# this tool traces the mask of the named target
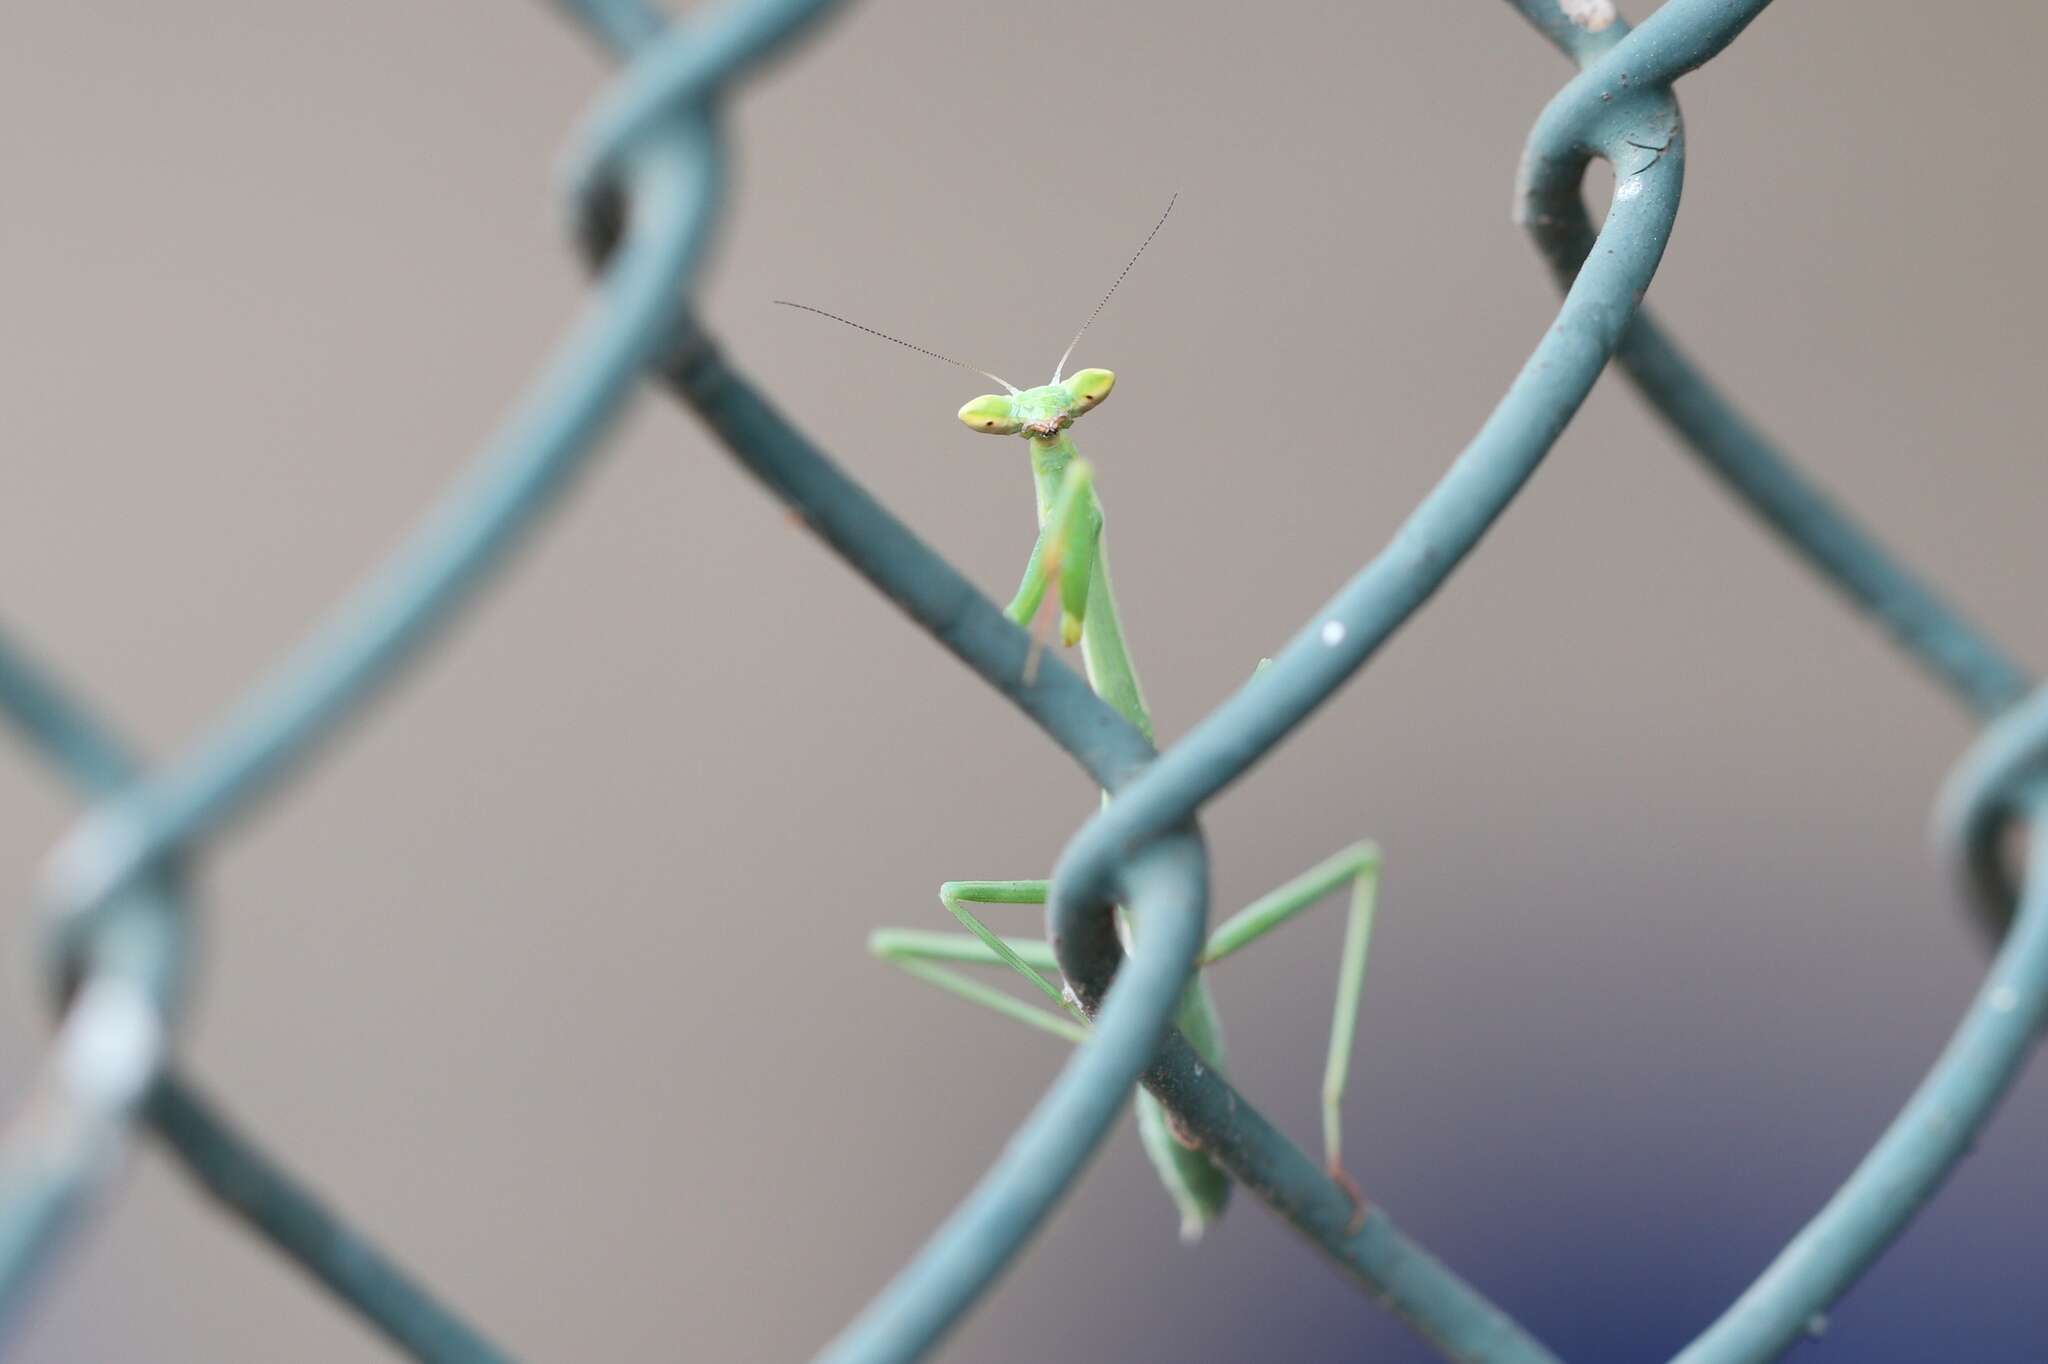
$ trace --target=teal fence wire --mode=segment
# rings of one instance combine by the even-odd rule
[[[1933,1069],[1839,1189],[1732,1305],[1677,1357],[1689,1364],[1767,1359],[1787,1348],[1882,1253],[1964,1153],[2023,1063],[2048,1011],[2048,839],[2015,860],[2012,837],[2048,805],[2048,692],[1810,485],[1699,373],[1641,306],[1676,219],[1687,151],[1673,83],[1733,42],[1770,0],[1668,0],[1632,30],[1605,0],[1508,0],[1578,68],[1534,122],[1516,186],[1517,212],[1564,290],[1558,315],[1477,435],[1379,553],[1317,608],[1254,686],[1226,698],[1179,742],[1158,753],[1056,658],[1027,669],[1028,637],[782,415],[724,352],[693,310],[706,241],[726,202],[723,103],[740,81],[829,16],[836,0],[732,0],[677,22],[640,0],[557,0],[564,16],[620,61],[621,74],[582,128],[566,185],[576,234],[597,280],[591,303],[497,436],[409,540],[212,730],[153,768],[14,643],[0,638],[0,704],[28,746],[78,789],[88,811],[50,857],[39,891],[58,1032],[0,1142],[0,1315],[17,1320],[49,1260],[109,1180],[134,1129],[151,1130],[224,1206],[417,1360],[475,1362],[508,1359],[240,1132],[176,1065],[174,1043],[196,923],[185,867],[230,822],[276,790],[463,608],[599,448],[626,400],[649,381],[686,406],[800,521],[1117,796],[1076,831],[1057,866],[1047,918],[1062,969],[1097,1025],[977,1185],[820,1357],[841,1364],[923,1357],[995,1282],[1058,1203],[1139,1082],[1247,1189],[1382,1304],[1456,1361],[1543,1361],[1555,1356],[1375,1207],[1355,1226],[1350,1198],[1195,1055],[1167,1024],[1203,938],[1209,896],[1199,813],[1367,663],[1471,551],[1541,462],[1612,360],[1710,470],[1985,726],[1942,792],[1936,822],[1942,854],[1997,950],[1983,985]],[[1581,197],[1594,158],[1612,163],[1616,190],[1597,228]],[[1113,926],[1118,904],[1139,918],[1146,951],[1126,961]]]

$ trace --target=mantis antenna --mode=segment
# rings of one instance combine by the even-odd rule
[[[776,305],[794,308],[813,313],[921,354],[976,373],[997,383],[1013,396],[1021,392],[1017,387],[990,372],[882,332],[878,330],[810,305],[787,300],[771,300]]]
[[[1167,207],[1154,227],[1114,281],[1081,328],[1075,335],[1057,363],[1051,382],[1056,385],[1061,381],[1065,365],[1088,328],[1096,319],[1167,219],[1178,197],[1176,192],[1170,199]]]

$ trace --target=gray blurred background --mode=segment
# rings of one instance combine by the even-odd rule
[[[222,842],[206,867],[206,964],[185,1050],[195,1073],[284,1157],[513,1351],[536,1360],[793,1359],[816,1349],[884,1281],[986,1164],[1062,1059],[1059,1046],[871,963],[862,939],[878,923],[942,926],[940,879],[1041,875],[1095,797],[1050,745],[805,536],[676,409],[650,396],[501,588],[347,741]],[[1574,1360],[1654,1358],[1709,1321],[1846,1172],[1935,1053],[1986,960],[1926,850],[1926,811],[1970,731],[1954,708],[1735,509],[1610,378],[1476,557],[1335,705],[1207,813],[1221,911],[1368,834],[1389,858],[1348,1117],[1356,1172],[1401,1221]],[[1506,212],[1524,130],[1569,68],[1503,4],[1215,6],[869,0],[749,92],[735,112],[739,183],[705,310],[741,360],[851,469],[995,596],[1010,590],[1033,535],[1023,444],[972,438],[951,416],[980,381],[767,302],[798,297],[1025,381],[1049,364],[1174,190],[1181,206],[1076,358],[1119,371],[1117,397],[1081,431],[1113,516],[1119,589],[1163,739],[1181,734],[1377,548],[1480,423],[1554,310],[1552,286]],[[550,175],[607,66],[543,3],[197,4],[19,7],[0,53],[4,621],[159,755],[207,724],[411,527],[496,424],[584,296]],[[2046,8],[1782,4],[1681,89],[1692,150],[1684,210],[1652,301],[1713,373],[1827,485],[2026,659],[2047,657],[2038,423],[2042,186],[2031,151]],[[1426,1354],[1249,1199],[1191,1252],[1126,1128],[947,1357],[1415,1360]],[[384,1348],[145,1150],[16,1343],[21,1360],[376,1360]],[[2041,1359],[2045,1077],[2030,1073],[1953,1185],[1842,1308],[1821,1351],[1852,1359]],[[1339,914],[1328,910],[1231,963],[1216,980],[1242,1087],[1311,1150]],[[0,763],[0,851],[23,908],[38,862],[76,810],[38,766]],[[13,1094],[47,1036],[22,915],[9,916],[0,1085]]]

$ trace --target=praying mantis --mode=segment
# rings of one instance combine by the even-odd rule
[[[1049,594],[1057,601],[1059,643],[1080,646],[1089,686],[1151,741],[1154,731],[1127,644],[1110,579],[1103,512],[1090,463],[1081,459],[1068,429],[1110,396],[1116,376],[1107,369],[1085,368],[1063,379],[1066,362],[1172,212],[1173,200],[1064,351],[1049,383],[1022,391],[999,376],[806,304],[778,300],[989,378],[1005,391],[975,398],[959,409],[958,418],[975,432],[1027,439],[1040,529],[1007,616],[1034,636],[1025,667],[1027,684],[1044,642],[1035,626]],[[1344,848],[1226,919],[1209,937],[1177,1008],[1175,1022],[1206,1065],[1223,1072],[1224,1048],[1220,1021],[1203,973],[1348,884],[1351,892],[1321,1098],[1326,1169],[1351,1198],[1361,1223],[1366,1205],[1341,1160],[1341,1104],[1360,1004],[1380,870],[1380,853],[1369,841]],[[1053,983],[1060,969],[1047,941],[1003,936],[989,929],[969,906],[1043,906],[1050,883],[1044,880],[961,880],[940,885],[939,901],[966,933],[886,928],[871,933],[869,951],[921,980],[1072,1043],[1085,1042],[1090,1024],[1071,991]],[[1180,1215],[1181,1240],[1194,1243],[1226,1207],[1230,1181],[1209,1157],[1180,1134],[1158,1101],[1140,1087],[1134,1109],[1143,1147]],[[1040,1007],[955,968],[1007,966],[1028,982],[1050,1005]],[[1133,948],[1128,918],[1119,917],[1127,949]]]

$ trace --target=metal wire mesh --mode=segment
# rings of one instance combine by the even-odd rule
[[[1143,1082],[1230,1173],[1378,1299],[1455,1360],[1549,1360],[1545,1348],[1374,1209],[1357,1228],[1347,1195],[1195,1055],[1167,1023],[1203,937],[1207,866],[1196,816],[1360,669],[1448,576],[1533,473],[1611,359],[1728,487],[1986,724],[1942,794],[1938,832],[1967,897],[2002,945],[1982,988],[1935,1067],[1849,1179],[1743,1295],[1678,1357],[1690,1362],[1765,1359],[1785,1349],[1882,1252],[1964,1152],[2023,1062],[2048,1010],[2048,846],[2016,876],[2001,853],[2005,832],[2047,800],[2048,703],[2019,668],[1815,490],[1703,380],[1640,306],[1675,221],[1686,150],[1672,83],[1728,45],[1770,0],[1669,0],[1634,31],[1602,0],[1509,0],[1581,68],[1542,112],[1527,142],[1517,209],[1566,293],[1553,324],[1477,436],[1379,554],[1311,616],[1271,667],[1161,754],[1054,659],[1027,671],[1025,634],[786,421],[725,357],[690,307],[705,242],[724,201],[721,105],[734,85],[836,8],[829,0],[735,0],[676,25],[641,0],[559,0],[567,14],[625,65],[584,129],[567,188],[579,239],[600,278],[595,300],[496,440],[402,549],[215,728],[164,765],[144,770],[109,729],[10,643],[0,639],[0,710],[93,804],[51,857],[41,891],[60,1030],[0,1149],[0,1312],[17,1315],[37,1272],[114,1170],[129,1131],[146,1124],[236,1213],[416,1359],[478,1362],[506,1357],[326,1208],[222,1116],[170,1059],[194,917],[183,869],[193,853],[281,782],[435,635],[548,507],[644,377],[690,406],[745,466],[845,560],[1034,722],[1118,799],[1079,829],[1058,865],[1047,920],[1063,969],[1097,1026],[981,1182],[823,1357],[842,1362],[920,1357],[995,1281],[1073,1182],[1135,1083]],[[1614,165],[1614,200],[1596,232],[1579,192],[1594,157]],[[1142,920],[1146,952],[1125,961],[1111,919],[1120,903]]]

